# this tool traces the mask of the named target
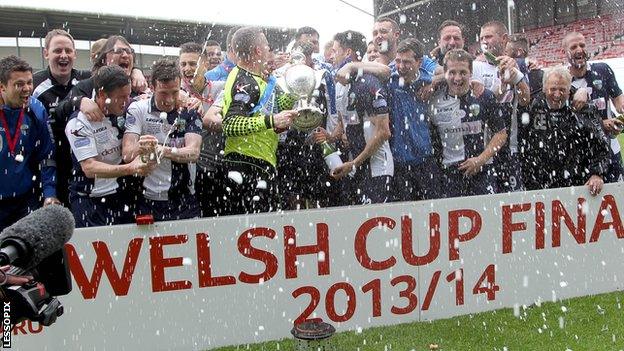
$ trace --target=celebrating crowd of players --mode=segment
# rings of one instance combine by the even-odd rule
[[[93,44],[91,72],[73,69],[76,54],[73,36],[62,30],[51,30],[46,37],[44,53],[49,68],[33,74],[28,62],[11,55],[0,60],[1,121],[0,158],[0,230],[39,206],[59,202],[71,208],[78,227],[131,223],[137,214],[151,214],[157,220],[165,220],[396,201],[408,201],[584,185],[592,195],[599,194],[604,183],[622,181],[622,160],[616,138],[624,124],[614,116],[624,113],[624,98],[611,69],[605,63],[589,63],[584,36],[578,33],[568,33],[561,43],[569,64],[543,70],[527,57],[527,39],[508,35],[504,23],[489,21],[480,28],[480,44],[467,49],[462,24],[448,20],[440,25],[437,45],[429,54],[416,38],[401,38],[399,25],[388,17],[376,20],[370,43],[361,32],[347,31],[336,34],[320,54],[319,34],[308,26],[298,30],[290,54],[272,51],[260,27],[236,27],[227,34],[224,58],[221,45],[213,41],[182,44],[178,61],[163,59],[154,62],[149,80],[134,65],[134,51],[124,37],[115,35]],[[293,105],[297,98],[276,83],[293,64],[290,57],[298,57],[316,72],[317,86],[310,98],[323,111],[324,122],[312,131],[302,131],[292,125],[300,115]],[[327,149],[339,151],[342,162],[329,169],[324,160]]]

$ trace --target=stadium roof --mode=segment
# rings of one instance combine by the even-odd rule
[[[169,46],[176,47],[185,42],[192,41],[203,41],[208,37],[223,43],[229,29],[237,24],[205,23],[197,22],[136,17],[96,13],[83,13],[31,8],[0,6],[0,37],[44,37],[50,29],[61,28],[69,31],[76,40],[95,40],[112,35],[124,35],[132,44]],[[296,29],[286,28],[265,27],[269,41],[275,47],[285,47],[290,41],[294,35]]]
[[[375,1],[376,17],[384,17],[389,16],[413,8],[429,3],[434,0],[389,0],[379,1]]]

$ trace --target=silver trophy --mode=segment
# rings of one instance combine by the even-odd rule
[[[318,92],[318,88],[320,85],[323,72],[318,72],[303,63],[305,59],[302,54],[298,52],[292,53],[291,65],[285,71],[283,75],[278,78],[278,83],[283,90],[287,93],[295,95],[298,99],[293,108],[298,112],[298,116],[293,120],[293,126],[300,131],[308,132],[320,126],[324,117],[323,113],[314,100]]]

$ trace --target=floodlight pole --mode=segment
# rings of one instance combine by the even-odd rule
[[[514,11],[515,5],[514,0],[508,0],[507,3],[508,27],[507,25],[509,33],[507,34],[511,35],[514,33],[513,22],[512,18],[513,14],[513,9]]]

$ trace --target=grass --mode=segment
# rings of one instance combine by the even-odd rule
[[[430,350],[429,344],[437,344],[440,350],[569,350],[624,350],[624,292],[611,293],[552,302],[520,309],[516,316],[513,309],[504,309],[431,322],[413,323],[366,329],[361,332],[342,332],[333,337],[332,342],[336,350],[382,351],[391,350],[397,351]],[[279,341],[227,347],[216,349],[220,351],[249,350],[294,350],[294,344],[291,338]]]
[[[620,133],[619,137],[618,135],[618,140],[620,144],[622,147],[623,150],[624,148],[624,133]],[[624,153],[623,151],[622,156],[623,162],[624,160]]]
[[[624,350],[624,291],[607,294],[577,298],[520,309],[518,316],[514,315],[513,309],[504,309],[431,322],[413,323],[365,329],[361,333],[353,332],[343,332],[333,336],[332,343],[337,351],[349,350],[366,351],[409,351],[430,350],[429,344],[437,344],[440,351],[455,350],[562,350],[597,350]],[[295,350],[292,338],[263,343],[234,346],[215,349],[219,351],[249,350],[254,351],[285,350]],[[617,137],[624,150],[624,133]]]

